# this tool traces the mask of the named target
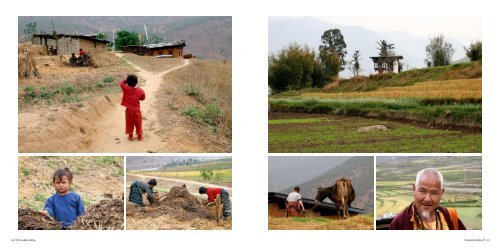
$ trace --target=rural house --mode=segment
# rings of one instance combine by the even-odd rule
[[[127,53],[132,53],[140,55],[151,56],[162,56],[170,57],[174,58],[183,56],[183,49],[186,45],[185,40],[177,41],[167,43],[149,44],[141,45],[143,46],[138,45],[122,46],[121,48],[122,52]]]
[[[314,214],[313,217],[317,217],[322,216],[332,218],[338,218],[338,212],[339,208],[335,204],[327,202],[320,202],[316,203],[313,199],[302,198],[302,201],[306,210],[313,209],[307,212],[309,214]],[[277,217],[277,218],[286,216],[286,200],[288,195],[280,193],[270,192],[268,194],[268,214],[273,217]],[[349,207],[348,210],[351,215],[355,215],[364,213],[364,209]]]
[[[32,45],[40,45],[44,46],[45,53],[48,54],[49,48],[56,49],[58,44],[59,51],[55,51],[57,55],[67,55],[73,53],[78,53],[80,48],[87,52],[99,53],[100,52],[107,52],[107,44],[111,43],[111,42],[104,40],[97,39],[95,35],[81,35],[57,34],[55,38],[53,34],[34,34],[32,40]],[[56,46],[56,38],[58,43]]]
[[[379,56],[375,57],[369,57],[373,60],[374,64],[374,70],[379,72],[379,74],[387,73],[389,72],[394,73],[398,73],[402,72],[403,66],[403,65],[399,60],[403,59],[403,57],[401,56]]]

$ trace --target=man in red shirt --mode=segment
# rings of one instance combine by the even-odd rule
[[[133,135],[134,127],[135,125],[137,137],[140,142],[143,138],[142,121],[142,116],[140,108],[140,101],[145,99],[145,92],[140,88],[136,87],[138,81],[137,76],[133,75],[128,75],[127,79],[125,79],[120,82],[120,86],[122,89],[123,95],[121,105],[126,107],[125,113],[126,123],[126,134],[130,135],[128,138],[131,142],[133,139]]]
[[[203,201],[203,205],[204,203],[205,205],[209,203],[214,202],[216,195],[220,195],[222,204],[223,204],[223,219],[231,216],[231,206],[230,202],[229,193],[225,190],[222,188],[210,188],[200,187],[199,189],[199,193],[202,194],[207,194],[208,198],[206,201]]]

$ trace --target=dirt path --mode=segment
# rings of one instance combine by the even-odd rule
[[[148,71],[128,61],[126,61],[137,70],[137,74],[139,78],[139,85],[146,93],[146,99],[141,104],[141,109],[143,117],[144,140],[138,142],[135,134],[135,141],[129,141],[124,133],[124,115],[125,108],[118,104],[111,110],[107,112],[103,119],[96,123],[96,127],[100,129],[95,133],[95,141],[92,143],[93,147],[92,151],[101,152],[158,152],[201,151],[200,147],[188,138],[177,138],[178,143],[175,145],[169,144],[158,135],[162,125],[158,122],[157,112],[154,107],[156,96],[162,81],[164,75],[183,67],[189,65],[189,60],[185,60],[184,64],[157,74]],[[121,53],[116,55],[122,57]],[[174,134],[169,136],[175,137]]]
[[[158,118],[158,112],[157,98],[161,84],[170,84],[163,80],[164,75],[191,64],[189,60],[184,60],[184,64],[159,73],[150,72],[125,59],[122,54],[115,54],[124,60],[137,70],[136,74],[139,78],[139,87],[143,88],[146,94],[146,98],[141,104],[143,119],[144,141],[138,141],[135,134],[135,141],[128,141],[125,131],[125,108],[120,105],[121,99],[121,94],[112,94],[99,97],[87,102],[75,103],[70,103],[34,110],[19,113],[18,120],[18,126],[19,152],[26,153],[51,152],[90,152],[107,153],[111,152],[120,153],[139,152],[143,153],[170,152],[205,152],[209,151],[203,141],[197,135],[192,133],[192,125],[183,123],[161,124]],[[173,120],[182,120],[181,115],[172,113]]]

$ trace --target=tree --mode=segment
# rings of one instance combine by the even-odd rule
[[[360,50],[355,50],[354,54],[353,55],[353,60],[351,60],[350,65],[350,69],[356,77],[359,76],[359,73],[362,72],[361,66],[360,65],[361,55],[359,51]]]
[[[155,44],[159,43],[164,42],[164,39],[159,36],[155,34],[152,34],[150,40],[149,38],[149,43]]]
[[[135,45],[139,45],[139,39],[137,33],[132,31],[132,32],[121,30],[116,33],[115,42],[114,40],[115,46],[115,48],[120,51],[122,46]]]
[[[434,37],[430,38],[430,43],[426,47],[427,59],[426,57],[425,61],[428,67],[432,67],[448,65],[451,63],[452,57],[455,51],[451,43],[445,41],[444,36],[441,34]]]
[[[472,61],[475,61],[482,60],[482,43],[481,41],[477,41],[475,42],[471,42],[469,48],[465,47],[464,48],[466,52],[467,57]]]
[[[107,37],[105,33],[102,32],[102,33],[97,34],[96,37],[97,39],[102,40],[106,40]]]
[[[342,64],[340,58],[335,53],[331,53],[325,50],[319,52],[319,61],[322,68],[322,70],[326,79],[330,80],[334,77],[338,76],[339,72],[343,69],[341,66]]]
[[[379,45],[379,48],[377,48],[379,51],[379,56],[394,56],[395,54],[393,50],[394,50],[394,44],[392,44],[386,41],[386,40],[382,40],[379,42],[376,43]]]
[[[317,59],[314,51],[306,46],[302,47],[296,43],[292,43],[287,47],[283,49],[276,55],[270,55],[269,58],[268,77],[269,85],[273,90],[278,92],[293,89],[299,89],[309,87],[322,87],[325,82],[324,74],[322,68]]]
[[[331,29],[326,31],[325,31],[321,37],[321,44],[319,47],[319,59],[326,77],[329,78],[337,76],[339,72],[345,69],[346,62],[345,62],[344,58],[347,54],[346,48],[346,44],[344,38],[339,29]]]
[[[37,32],[37,23],[35,22],[28,22],[25,27],[24,32],[24,33],[26,40],[27,41],[32,39],[33,34],[36,34]]]

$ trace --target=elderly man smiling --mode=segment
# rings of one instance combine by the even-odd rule
[[[396,216],[392,221],[390,227],[391,230],[465,230],[465,227],[459,218],[455,208],[446,208],[439,206],[440,201],[444,192],[443,181],[443,175],[438,171],[431,168],[427,168],[418,172],[415,184],[412,185],[413,189],[414,201],[403,211]]]

